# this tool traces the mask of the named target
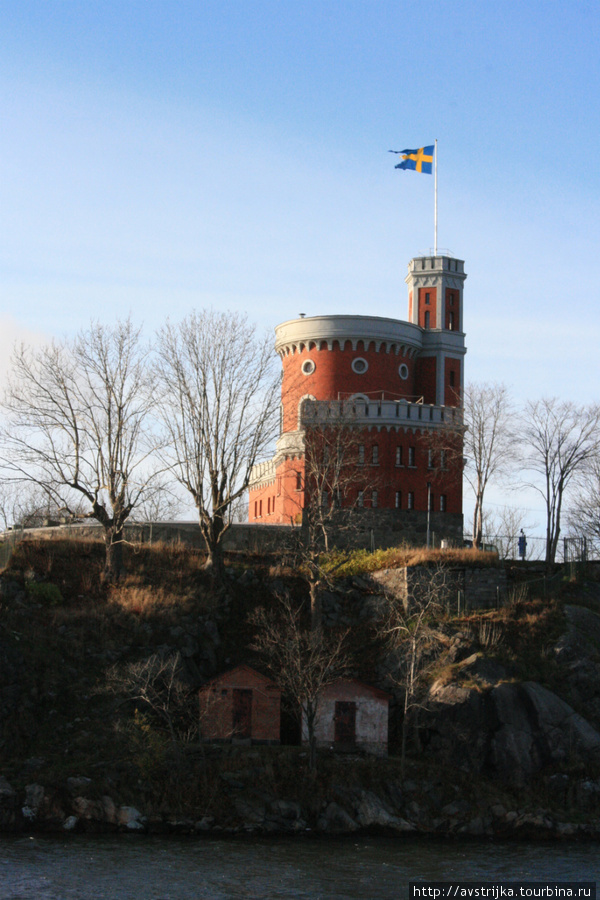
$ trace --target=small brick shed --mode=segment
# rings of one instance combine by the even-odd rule
[[[316,728],[317,745],[331,747],[341,750],[359,749],[377,755],[387,755],[388,737],[389,695],[381,690],[354,679],[340,679],[324,689],[320,700]],[[308,742],[308,732],[306,722],[303,717],[302,728],[302,742]]]
[[[280,743],[280,710],[281,692],[275,683],[250,667],[243,664],[214,678],[200,689],[199,694],[201,733],[204,740],[214,740],[249,739],[253,742],[262,743]]]

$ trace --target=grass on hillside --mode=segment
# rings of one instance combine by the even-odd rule
[[[335,577],[342,577],[363,574],[389,568],[398,568],[406,566],[422,566],[443,564],[453,567],[457,566],[480,567],[497,566],[499,562],[497,554],[492,552],[484,552],[468,548],[431,549],[402,545],[402,546],[370,551],[362,549],[349,551],[332,551],[322,555],[322,563],[324,570]]]

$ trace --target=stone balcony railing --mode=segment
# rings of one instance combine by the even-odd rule
[[[342,424],[365,427],[394,427],[461,428],[463,419],[461,408],[397,400],[369,400],[355,399],[340,401],[319,401],[305,400],[302,405],[301,422],[303,426],[331,424]]]

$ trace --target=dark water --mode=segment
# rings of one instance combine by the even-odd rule
[[[409,880],[594,881],[600,866],[600,848],[594,844],[434,843],[400,839],[311,839],[222,841],[210,839],[194,840],[137,837],[87,837],[72,835],[62,837],[0,838],[0,900],[189,900],[253,898],[294,898],[298,900],[389,900],[408,897]]]

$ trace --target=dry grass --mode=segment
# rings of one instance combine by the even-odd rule
[[[107,597],[108,607],[116,607],[120,610],[137,615],[141,618],[146,618],[157,614],[177,611],[183,612],[193,597],[189,589],[186,595],[175,593],[161,586],[122,583],[109,589]]]

